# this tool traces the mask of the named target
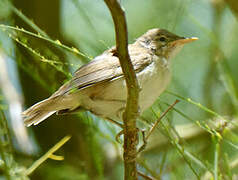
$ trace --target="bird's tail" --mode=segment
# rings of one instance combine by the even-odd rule
[[[22,116],[24,120],[24,124],[29,127],[30,126],[33,124],[36,125],[38,124],[56,112],[57,110],[51,107],[54,106],[56,101],[55,102],[55,98],[51,98],[51,97],[49,98],[44,100],[34,105],[28,109],[26,111],[22,112]]]

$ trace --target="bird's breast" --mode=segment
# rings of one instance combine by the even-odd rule
[[[119,77],[119,78],[111,80],[110,82],[106,82],[98,85],[98,87],[93,87],[91,88],[94,93],[93,97],[90,98],[83,101],[83,107],[84,107],[94,113],[103,117],[109,117],[113,119],[121,119],[121,113],[124,109],[126,104],[127,96],[127,89],[125,80],[123,77]],[[140,86],[141,90],[139,96],[139,105],[141,112],[142,112],[153,104],[160,94],[164,91],[168,84],[170,79],[170,75],[169,66],[166,60],[157,58],[151,63],[142,70],[136,73],[138,82]]]
[[[137,75],[138,81],[141,87],[139,102],[141,110],[142,111],[143,111],[152,105],[163,91],[165,90],[169,83],[171,76],[170,70],[170,66],[167,60],[166,59],[157,57],[153,62]]]

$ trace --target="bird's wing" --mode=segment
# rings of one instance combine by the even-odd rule
[[[103,82],[111,80],[115,78],[122,77],[123,73],[117,55],[116,49],[112,48],[104,52],[102,55],[98,56],[93,60],[87,64],[86,64],[82,66],[75,72],[73,77],[71,81],[70,81],[64,85],[57,91],[53,94],[53,96],[64,95],[62,94],[73,92],[77,90],[92,86],[97,83]],[[133,66],[135,71],[138,72],[142,70],[149,64],[152,62],[152,54],[147,52],[142,52],[147,50],[143,48],[136,48],[139,50],[133,50],[133,47],[129,46],[129,52]]]

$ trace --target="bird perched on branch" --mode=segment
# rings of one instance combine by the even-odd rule
[[[23,119],[26,126],[36,125],[55,113],[58,114],[66,114],[81,111],[89,111],[100,117],[116,121],[122,119],[122,114],[125,108],[127,97],[127,91],[125,79],[119,62],[117,50],[113,47],[95,58],[89,63],[84,65],[77,70],[71,80],[62,86],[53,94],[48,98],[34,105],[22,113]],[[153,104],[158,97],[166,88],[169,83],[171,75],[170,69],[171,59],[180,51],[184,44],[194,41],[198,39],[194,37],[190,38],[186,38],[178,36],[163,29],[156,28],[148,31],[140,37],[132,44],[131,43],[128,47],[129,54],[141,89],[139,95],[139,104],[140,112],[142,112]]]

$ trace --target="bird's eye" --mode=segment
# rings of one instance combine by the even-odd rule
[[[161,37],[160,36],[159,41],[164,42],[166,41],[166,38],[165,37]]]

